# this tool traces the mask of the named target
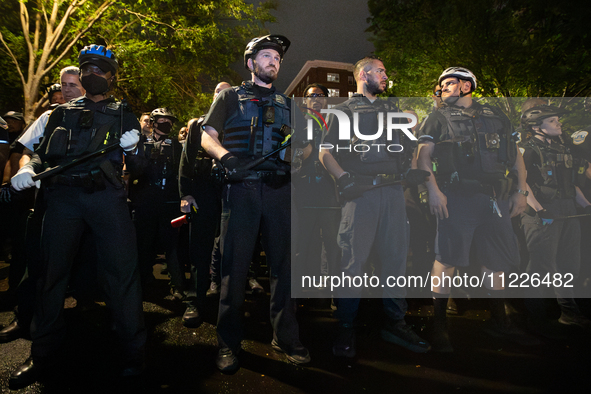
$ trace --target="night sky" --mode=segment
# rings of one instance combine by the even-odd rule
[[[303,66],[307,60],[324,60],[353,63],[374,51],[374,45],[368,41],[369,34],[364,32],[368,25],[367,20],[369,13],[366,0],[277,0],[277,9],[272,11],[278,22],[265,25],[271,33],[284,35],[292,42],[281,66],[275,85],[280,91],[284,91]],[[239,73],[245,78],[251,78],[243,67]],[[258,1],[250,0],[249,4]]]

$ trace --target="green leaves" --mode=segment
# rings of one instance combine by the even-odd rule
[[[50,27],[55,30],[60,19],[74,1],[39,0],[25,3],[30,19],[29,31],[24,32],[20,22],[19,3],[15,1],[0,3],[0,9],[5,21],[0,26],[0,31],[17,59],[25,77],[31,80],[42,78],[36,64],[42,55],[48,55],[48,64],[66,51],[66,57],[48,73],[40,85],[23,86],[11,57],[5,56],[0,61],[6,74],[0,84],[4,93],[9,83],[23,91],[25,97],[40,97],[39,92],[45,85],[59,80],[59,68],[69,65],[76,65],[78,52],[85,45],[93,43],[108,45],[116,54],[121,66],[115,91],[116,97],[126,97],[138,113],[166,106],[171,107],[184,122],[201,114],[208,109],[211,94],[203,95],[202,90],[212,91],[214,86],[222,79],[239,84],[239,79],[229,68],[230,64],[241,57],[246,43],[263,29],[263,24],[272,19],[269,10],[272,5],[264,3],[257,8],[240,0],[115,0],[106,10],[100,19],[69,50],[62,46],[49,53],[38,50],[33,52],[33,74],[29,75],[29,55],[24,34],[33,42],[36,16],[40,14],[39,49],[44,47],[47,23],[51,25],[52,11],[56,10],[57,23]],[[66,43],[89,26],[91,20],[97,15],[104,0],[86,0],[66,21],[64,29],[56,39]],[[27,100],[20,108],[15,107],[14,95],[0,98],[2,107],[12,106],[30,113],[34,101]],[[6,50],[0,43],[0,50]]]
[[[370,0],[368,4],[372,15],[370,31],[374,32],[376,52],[383,58],[388,69],[397,72],[394,93],[399,96],[425,95],[430,93],[441,71],[450,66],[463,66],[473,70],[479,81],[478,93],[484,96],[561,96],[588,95],[591,91],[591,64],[588,60],[591,40],[585,28],[591,15],[591,4],[587,1],[579,0],[561,3],[544,0],[499,1],[495,0],[457,0],[446,2],[435,0]]]

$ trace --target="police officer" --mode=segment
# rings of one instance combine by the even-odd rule
[[[30,358],[11,374],[10,387],[16,389],[29,385],[43,375],[55,361],[56,354],[64,340],[65,328],[63,316],[64,299],[73,259],[84,229],[87,225],[93,233],[99,258],[99,276],[104,286],[107,305],[112,313],[113,323],[123,348],[124,376],[140,374],[144,365],[144,346],[146,338],[142,309],[140,283],[137,268],[137,254],[134,228],[127,205],[127,197],[121,178],[123,153],[131,157],[139,139],[139,125],[135,116],[120,103],[106,95],[116,78],[118,64],[114,54],[102,45],[89,45],[81,50],[79,57],[81,83],[86,90],[85,96],[58,107],[51,115],[45,130],[44,139],[30,163],[22,167],[11,180],[13,187],[19,190],[39,185],[31,178],[48,166],[63,165],[86,153],[98,150],[106,145],[121,146],[100,156],[68,169],[43,181],[47,208],[43,223],[42,244],[44,260],[42,277],[38,284],[37,304],[31,332],[32,344]]]
[[[270,315],[274,333],[272,345],[275,350],[285,352],[290,361],[300,364],[310,362],[309,352],[299,341],[299,330],[295,315],[295,300],[291,298],[290,229],[290,166],[276,155],[252,168],[245,169],[252,161],[275,150],[291,132],[290,115],[290,100],[275,90],[272,83],[276,78],[282,59],[291,42],[279,34],[254,38],[248,43],[244,55],[244,65],[251,73],[252,79],[232,89],[225,89],[215,101],[205,119],[202,145],[210,156],[222,163],[226,170],[228,181],[223,190],[222,237],[222,280],[217,329],[219,350],[216,362],[218,368],[224,372],[235,372],[239,366],[237,354],[240,349],[241,333],[240,308],[244,300],[247,272],[258,234],[261,233],[270,273],[271,292]],[[219,141],[219,133],[223,133],[223,145]]]
[[[151,127],[150,126],[150,118],[151,112],[146,112],[141,115],[139,122],[140,121],[141,128],[142,138],[148,140],[148,141],[152,140],[152,138],[153,132]]]
[[[380,267],[383,278],[390,276],[398,277],[405,274],[408,245],[409,229],[406,215],[403,188],[399,181],[410,165],[398,148],[385,149],[385,146],[405,144],[397,132],[393,134],[393,140],[387,140],[387,132],[373,140],[357,138],[348,141],[339,139],[339,121],[331,115],[328,119],[328,133],[324,143],[328,148],[320,150],[320,159],[328,171],[336,178],[340,196],[344,200],[338,237],[338,242],[342,252],[341,269],[344,275],[351,277],[363,276],[371,262],[368,257],[374,245],[376,254],[375,264]],[[357,93],[343,104],[337,105],[335,109],[345,112],[353,125],[354,113],[358,115],[358,127],[363,135],[370,135],[378,131],[378,116],[398,111],[397,105],[376,97],[386,89],[388,78],[382,60],[371,55],[357,62],[353,72],[357,83]],[[384,286],[382,295],[387,322],[380,334],[384,340],[400,345],[412,351],[423,353],[429,351],[430,345],[416,334],[404,320],[407,307],[404,289]],[[362,289],[358,287],[336,289],[337,309],[335,315],[339,321],[339,330],[332,350],[335,356],[354,357],[356,353],[354,321],[357,314]],[[426,176],[423,171],[413,170],[421,177]],[[383,145],[382,149],[376,149],[379,144]]]
[[[6,129],[0,127],[0,174],[3,174],[5,165],[7,165],[10,153],[10,145],[19,137],[26,125],[22,112],[10,111],[2,115],[7,125]]]
[[[181,203],[180,208],[182,212],[191,215],[190,250],[192,277],[196,294],[195,298],[190,301],[183,316],[183,324],[187,327],[198,327],[203,319],[198,310],[204,307],[206,294],[209,286],[210,266],[216,233],[219,228],[221,209],[222,172],[219,162],[214,161],[205,151],[202,147],[201,138],[203,131],[202,127],[205,116],[189,121],[187,138],[183,148],[179,173],[179,188],[181,195]],[[226,82],[220,82],[216,87],[214,93],[214,100],[220,92],[232,86]]]
[[[178,169],[182,151],[182,147],[176,138],[168,137],[177,119],[168,108],[157,108],[150,113],[150,127],[153,132],[151,140],[142,139],[138,155],[138,163],[137,170],[130,171],[130,197],[134,211],[134,222],[136,227],[138,246],[138,254],[142,284],[147,285],[154,283],[154,278],[152,274],[155,257],[157,253],[156,246],[162,246],[166,254],[167,267],[171,277],[171,291],[175,298],[182,300],[185,296],[184,271],[179,267],[178,252],[178,230],[169,225],[171,221],[178,216],[178,208],[180,201],[178,190]]]
[[[436,258],[431,273],[432,277],[453,276],[455,268],[469,266],[470,247],[474,244],[478,259],[487,278],[494,278],[493,283],[485,281],[494,323],[491,333],[525,344],[533,344],[534,340],[510,324],[505,312],[500,274],[517,267],[519,254],[515,235],[512,230],[510,218],[520,214],[525,208],[527,194],[523,161],[512,138],[513,128],[504,114],[494,107],[480,104],[472,100],[472,92],[477,88],[477,79],[471,71],[462,67],[450,67],[441,74],[438,81],[442,91],[443,105],[430,115],[423,128],[425,135],[420,138],[418,165],[422,170],[432,172],[433,160],[437,160],[436,177],[430,176],[427,185],[430,210],[438,219]],[[446,308],[451,288],[448,283],[434,288],[435,332],[432,342],[435,351],[453,352],[447,331]],[[509,170],[516,172],[516,192],[511,189],[506,175]]]
[[[26,250],[26,274],[18,284],[17,293],[17,302],[18,306],[15,310],[15,319],[6,327],[0,330],[0,342],[8,342],[18,338],[28,336],[30,324],[33,318],[36,288],[36,280],[40,272],[40,236],[44,210],[44,202],[40,192],[35,201],[35,208],[26,220],[26,240],[24,241]],[[16,174],[19,168],[19,163],[24,155],[30,156],[38,145],[46,127],[49,116],[55,107],[51,108],[39,116],[11,145],[10,158],[12,175]],[[80,82],[79,73],[79,67],[69,66],[60,71],[60,88],[64,86],[62,94],[63,100],[67,102],[83,95],[85,91]],[[28,157],[24,161],[29,161]]]
[[[562,130],[560,118],[566,111],[554,106],[546,105],[538,105],[522,113],[522,124],[531,137],[520,144],[527,172],[527,182],[532,192],[527,196],[528,208],[522,216],[522,221],[530,257],[527,272],[531,275],[538,274],[542,280],[548,275],[554,280],[554,275],[568,273],[577,276],[580,269],[580,227],[577,219],[557,219],[577,214],[575,202],[584,208],[586,213],[591,213],[591,205],[576,184],[576,174],[585,172],[587,164],[584,160],[574,157],[562,138]],[[566,325],[573,325],[591,330],[591,321],[582,314],[575,300],[574,287],[553,286],[561,310],[560,323]],[[533,329],[543,330],[548,323],[543,299],[529,297],[525,302],[533,320]],[[587,138],[588,132],[573,133],[573,142],[580,145]]]
[[[54,84],[48,87],[47,91],[48,95],[48,99],[50,106],[56,106],[62,104],[66,102],[61,91],[61,85],[57,83]]]
[[[34,150],[44,132],[49,116],[55,107],[55,104],[37,118],[11,146],[11,156],[10,156],[12,175],[16,174],[18,168],[18,163],[24,151],[28,153]],[[80,82],[79,76],[80,72],[79,68],[74,66],[69,66],[64,68],[60,72],[60,84],[54,84],[50,89],[50,102],[56,98],[56,95],[51,93],[57,89],[56,85],[59,85],[60,92],[63,102],[57,101],[61,104],[84,95],[85,91]]]
[[[308,273],[327,275],[336,272],[340,259],[340,249],[336,243],[340,216],[340,211],[335,191],[335,182],[319,160],[319,147],[327,131],[322,122],[313,121],[312,125],[313,129],[313,139],[303,148],[296,148],[296,155],[301,161],[301,166],[293,180],[295,192],[294,197],[298,212],[297,263],[298,269],[303,269]],[[328,89],[320,84],[314,83],[307,86],[304,91],[304,106],[307,119],[315,118],[319,119],[317,114],[323,109],[327,108]]]

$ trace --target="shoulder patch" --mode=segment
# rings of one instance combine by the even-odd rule
[[[572,134],[571,139],[572,137],[573,144],[578,145],[582,144],[585,140],[589,133],[587,132],[589,131],[581,130]]]
[[[281,95],[280,94],[276,94],[275,96],[275,100],[277,103],[282,105],[285,106],[286,104],[285,98]]]

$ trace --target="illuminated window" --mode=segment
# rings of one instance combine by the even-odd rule
[[[339,74],[337,73],[327,73],[327,81],[330,82],[334,82],[338,83],[340,81]]]
[[[348,91],[348,97],[351,98],[355,92],[351,91]]]
[[[338,97],[340,96],[340,92],[339,89],[328,89],[329,91],[329,97]]]

